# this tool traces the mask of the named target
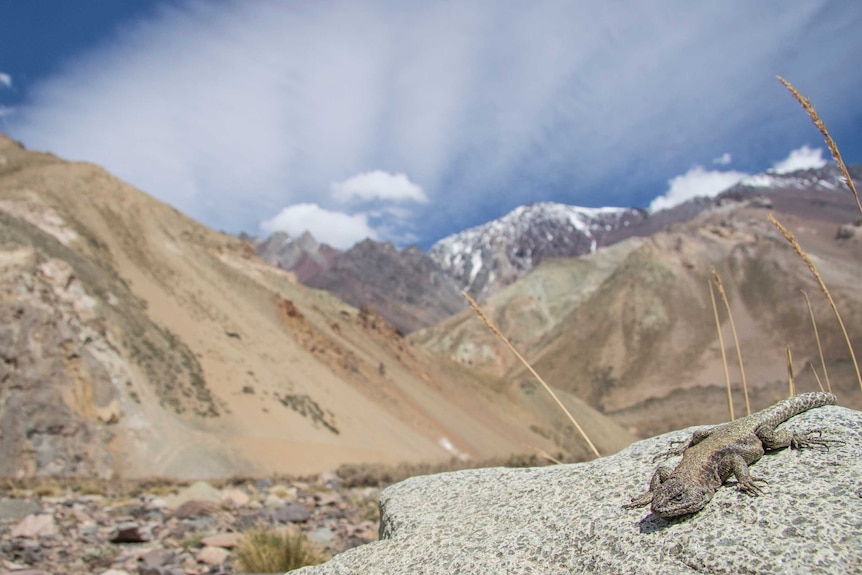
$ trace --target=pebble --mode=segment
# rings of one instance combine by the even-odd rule
[[[43,514],[33,514],[27,516],[11,530],[10,537],[34,538],[53,536],[56,532],[56,526],[53,515]]]
[[[113,575],[212,575],[233,573],[232,556],[246,529],[264,526],[281,529],[288,525],[305,533],[308,538],[330,555],[376,539],[378,524],[368,520],[368,508],[375,508],[379,490],[372,488],[343,488],[333,474],[323,474],[317,480],[305,482],[260,480],[218,489],[205,482],[177,488],[174,494],[166,494],[162,485],[157,493],[137,493],[132,497],[77,495],[70,491],[63,497],[40,497],[36,495],[9,497],[0,492],[0,575],[39,575],[51,573]]]
[[[197,557],[198,562],[207,564],[208,565],[220,566],[224,563],[230,554],[227,550],[220,547],[205,546],[198,554]]]
[[[204,546],[220,547],[227,549],[234,549],[242,539],[242,535],[238,533],[222,533],[203,538],[201,542]]]

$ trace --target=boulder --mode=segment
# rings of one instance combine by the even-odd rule
[[[646,489],[656,465],[651,461],[675,440],[687,440],[695,428],[678,431],[636,443],[620,453],[581,464],[528,469],[492,468],[412,478],[388,488],[381,495],[381,539],[342,553],[324,564],[299,571],[302,575],[326,575],[340,573],[432,574],[467,573],[609,573],[628,574],[651,573],[685,574],[734,573],[862,573],[862,412],[830,406],[803,413],[783,425],[796,431],[820,428],[826,438],[840,440],[828,450],[785,450],[766,455],[752,467],[752,473],[769,481],[762,496],[752,497],[737,491],[732,481],[719,489],[705,509],[694,515],[668,520],[656,517],[646,508],[624,510],[622,505]],[[666,463],[675,466],[678,457]]]

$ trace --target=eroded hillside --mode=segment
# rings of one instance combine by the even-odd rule
[[[484,308],[552,386],[571,392],[639,435],[646,436],[684,426],[727,420],[725,380],[708,287],[715,266],[728,293],[739,337],[753,410],[758,409],[787,394],[786,345],[791,348],[798,390],[818,389],[810,364],[814,364],[822,379],[815,338],[802,290],[811,296],[831,381],[843,405],[862,408],[862,398],[845,344],[831,310],[805,266],[767,218],[769,206],[811,254],[836,299],[856,349],[862,349],[862,264],[862,245],[853,200],[847,190],[819,191],[830,195],[771,204],[750,198],[726,199],[689,222],[674,225],[648,238],[633,238],[579,259],[546,261],[526,277],[487,300]],[[512,393],[530,382],[530,377],[477,319],[462,313],[441,324],[411,336],[419,345],[484,373],[504,378]],[[724,339],[734,391],[736,414],[745,413],[740,376],[727,314],[720,308]],[[844,205],[844,227],[836,219],[837,205]]]
[[[92,165],[65,162],[52,156],[28,151],[0,136],[0,326],[0,475],[50,474],[203,477],[219,475],[314,472],[349,462],[389,462],[444,459],[453,455],[480,458],[538,448],[553,452],[566,444],[574,455],[586,453],[576,440],[554,435],[544,414],[545,405],[505,395],[471,371],[430,358],[372,312],[351,307],[327,293],[299,286],[293,275],[263,263],[243,241],[212,231]],[[608,428],[601,448],[607,453],[628,444],[632,436],[584,404],[580,411]]]

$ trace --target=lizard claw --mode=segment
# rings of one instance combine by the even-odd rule
[[[830,445],[835,444],[840,445],[845,443],[839,440],[829,439],[823,439],[821,430],[813,430],[794,435],[791,440],[790,445],[790,449],[798,449],[813,448],[828,451]]]
[[[688,446],[689,441],[683,440],[676,440],[671,442],[671,448],[656,455],[651,462],[655,463],[661,460],[682,454]]]
[[[768,481],[762,478],[751,476],[749,477],[739,480],[737,485],[737,489],[742,492],[744,492],[752,496],[758,496],[763,494],[763,488],[757,485],[758,482],[768,485]]]

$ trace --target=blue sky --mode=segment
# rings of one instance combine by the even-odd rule
[[[427,247],[441,237],[501,216],[520,204],[550,200],[585,206],[665,206],[696,194],[714,194],[752,172],[820,165],[827,157],[818,131],[774,76],[783,75],[812,100],[850,163],[862,161],[862,75],[857,60],[862,51],[862,3],[853,0],[589,2],[571,0],[424,2],[386,0],[211,2],[198,1],[32,0],[2,3],[0,15],[0,129],[33,149],[50,151],[68,159],[92,161],[213,228],[262,235],[281,228],[295,236],[308,228],[320,239],[343,249],[365,237]]]

